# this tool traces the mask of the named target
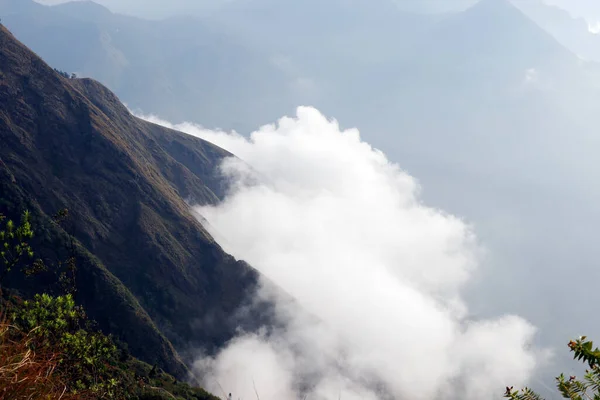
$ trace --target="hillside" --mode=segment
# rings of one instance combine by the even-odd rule
[[[53,250],[74,238],[77,263],[78,300],[106,332],[112,333],[128,344],[132,354],[151,364],[155,362],[174,375],[185,378],[187,370],[176,350],[201,349],[210,352],[232,337],[236,328],[245,322],[236,317],[236,311],[246,300],[257,282],[257,272],[226,254],[188,211],[187,201],[203,204],[216,202],[222,194],[216,167],[228,153],[204,141],[134,118],[110,91],[91,79],[71,80],[62,77],[1,27],[0,37],[0,206],[3,213],[15,219],[25,209],[31,210],[37,227],[36,247],[49,263],[58,257]],[[47,286],[52,277],[39,277],[35,282],[16,275],[8,277],[8,285],[29,295]],[[52,222],[51,215],[66,207],[70,216],[65,229]],[[252,313],[246,315],[252,322]]]

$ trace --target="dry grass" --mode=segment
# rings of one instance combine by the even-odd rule
[[[59,354],[44,351],[34,352],[32,349],[35,342],[35,336],[31,333],[25,333],[8,323],[6,318],[0,318],[0,399],[22,400],[31,400],[42,399],[47,400],[54,399],[69,400],[90,398],[86,396],[67,394],[67,387],[56,372],[59,358]]]

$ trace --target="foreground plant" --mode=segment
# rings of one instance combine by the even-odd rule
[[[76,396],[68,392],[68,386],[57,371],[62,356],[53,349],[43,348],[35,350],[31,347],[38,339],[34,331],[26,333],[14,325],[10,324],[6,318],[1,318],[0,323],[0,398],[17,400],[22,399],[59,399],[66,400],[91,398],[85,393],[81,392]]]
[[[74,296],[77,292],[75,242],[71,240],[67,248],[69,256],[66,261],[59,260],[51,264],[64,295],[37,294],[31,299],[23,301],[20,297],[2,291],[2,278],[11,270],[18,270],[27,276],[49,270],[40,259],[30,263],[34,254],[29,242],[34,237],[29,215],[27,211],[23,214],[19,226],[0,214],[0,399],[23,400],[77,399],[162,400],[178,399],[213,400],[218,399],[202,389],[192,387],[167,374],[156,365],[152,367],[130,355],[125,344],[116,341],[96,329],[94,322],[88,319],[82,307],[77,305]],[[62,224],[68,218],[67,209],[59,211],[53,218],[55,223]]]
[[[557,387],[563,398],[574,400],[600,400],[600,348],[594,348],[592,341],[588,341],[586,336],[583,336],[578,339],[570,341],[568,345],[570,349],[574,354],[574,359],[580,360],[589,365],[582,379],[572,375],[567,378],[563,373],[556,378],[557,383]],[[515,390],[511,387],[507,387],[504,397],[513,400],[543,400],[542,397],[530,388],[525,388],[521,390]]]
[[[30,213],[27,211],[23,213],[20,224],[16,225],[12,220],[8,219],[1,215],[0,216],[0,286],[8,273],[20,263],[24,258],[33,258],[34,254],[29,242],[33,236],[33,232],[30,221]]]
[[[53,297],[46,294],[38,295],[31,301],[26,301],[12,313],[12,320],[16,327],[25,332],[31,332],[30,348],[34,351],[46,352],[52,350],[57,351],[57,366],[62,376],[67,379],[69,392],[76,393],[81,391],[94,393],[102,397],[111,398],[115,397],[119,394],[118,383],[115,372],[118,359],[118,350],[110,338],[98,332],[94,332],[84,329],[86,320],[83,310],[75,305],[72,295]]]

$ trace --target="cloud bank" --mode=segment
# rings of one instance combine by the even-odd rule
[[[338,124],[310,107],[299,107],[295,118],[281,118],[277,124],[265,126],[247,137],[209,130],[190,124],[172,125],[149,116],[145,119],[206,139],[238,155],[223,162],[222,171],[231,183],[229,194],[220,206],[195,208],[210,224],[209,228],[229,253],[248,262],[298,302],[293,304],[266,286],[257,296],[273,299],[283,327],[241,334],[215,357],[198,360],[196,367],[208,389],[216,393],[231,392],[234,399],[260,398],[361,399],[395,398],[400,399],[485,399],[500,398],[506,385],[523,385],[544,356],[531,346],[536,329],[520,317],[508,315],[491,320],[471,319],[461,293],[481,262],[481,252],[471,228],[459,219],[421,203],[418,182],[361,139],[358,130],[341,131]]]

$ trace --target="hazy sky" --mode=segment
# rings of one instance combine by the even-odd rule
[[[596,0],[546,0],[546,3],[556,5],[569,11],[573,14],[577,16],[585,17],[589,19],[596,20],[600,19],[600,2]],[[517,3],[520,0],[516,0]]]
[[[114,11],[134,14],[149,17],[156,17],[184,12],[191,10],[200,10],[215,4],[237,0],[172,0],[168,2],[161,0],[96,0],[96,2],[104,5],[110,8]],[[557,5],[568,10],[574,15],[586,17],[591,20],[600,20],[600,1],[596,0],[545,0],[547,3]],[[427,9],[448,9],[449,4],[457,4],[458,8],[466,0],[416,0],[421,4],[425,4]],[[67,2],[66,0],[35,0],[40,3],[47,4],[55,4]],[[399,4],[411,2],[415,2],[415,0],[396,0]],[[516,3],[524,0],[512,0]]]

